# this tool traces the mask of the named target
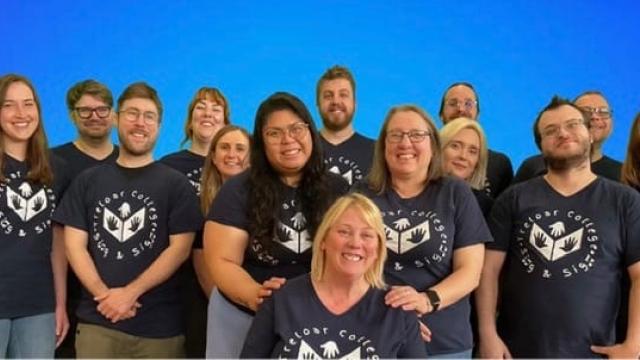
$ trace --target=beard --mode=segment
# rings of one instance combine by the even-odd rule
[[[588,162],[590,158],[590,153],[591,149],[589,140],[580,141],[580,147],[574,154],[560,155],[556,155],[550,152],[543,151],[543,157],[546,164],[551,170],[562,171],[578,167],[586,161]]]
[[[325,113],[321,113],[322,122],[324,127],[329,130],[333,132],[337,132],[342,130],[346,128],[351,125],[354,113],[347,113],[345,108],[339,108],[344,112],[344,116],[337,118],[333,118],[330,112]]]
[[[129,141],[127,136],[120,133],[119,136],[119,145],[121,149],[134,156],[141,156],[149,154],[153,149],[155,145],[157,138],[153,139],[150,138],[146,143],[142,144],[136,144]]]

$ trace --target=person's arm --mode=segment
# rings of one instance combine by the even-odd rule
[[[599,346],[593,345],[591,348],[592,351],[599,354],[605,355],[609,358],[632,358],[637,359],[640,355],[640,261],[628,266],[628,270],[631,284],[629,294],[628,317],[628,322],[626,339],[623,343],[610,346]]]
[[[194,236],[193,232],[174,234],[169,236],[169,246],[165,249],[161,253],[146,270],[135,279],[124,287],[112,288],[95,299],[99,302],[98,309],[105,317],[113,322],[125,319],[130,311],[136,307],[138,298],[151,289],[169,278],[189,256]]]
[[[478,285],[483,262],[484,251],[484,244],[480,243],[456,249],[453,253],[453,272],[437,284],[429,288],[437,292],[440,299],[440,305],[439,310],[447,307],[457,302],[465,296],[472,292]],[[410,286],[395,286],[388,293],[385,298],[388,305],[394,307],[402,307],[403,310],[413,310],[422,315],[433,311],[431,304],[425,292],[423,291],[428,289],[415,289]]]
[[[248,233],[241,229],[211,221],[206,221],[204,235],[204,254],[209,271],[214,282],[221,292],[235,302],[255,311],[263,301],[265,297],[271,296],[273,290],[278,289],[285,281],[281,278],[273,278],[259,285],[242,267],[245,251],[249,241]]]
[[[426,349],[423,336],[421,336],[420,323],[416,316],[412,314],[408,319],[405,325],[405,332],[401,339],[403,343],[400,347],[397,354],[395,354],[394,358],[401,358],[422,359],[427,358]]]
[[[52,243],[51,260],[53,276],[55,296],[55,321],[56,347],[60,345],[66,336],[69,329],[69,322],[66,309],[67,285],[67,269],[68,263],[65,255],[64,230],[60,225],[54,224],[52,227]]]
[[[502,251],[492,250],[486,250],[479,286],[475,293],[476,306],[478,319],[479,335],[479,356],[482,358],[488,358],[499,359],[512,357],[507,347],[499,336],[496,327],[496,316],[499,286],[498,284],[501,270],[506,257],[506,253]]]
[[[86,289],[95,297],[101,296],[109,290],[107,286],[100,277],[87,248],[88,242],[88,232],[68,225],[64,227],[64,240],[67,258],[76,275]]]
[[[204,254],[203,249],[197,248],[192,251],[192,260],[196,276],[199,284],[201,288],[205,294],[208,299],[215,285],[205,262]]]

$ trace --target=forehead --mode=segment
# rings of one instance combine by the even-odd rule
[[[145,98],[132,98],[124,101],[122,105],[123,109],[133,108],[134,107],[142,111],[152,111],[157,113],[158,109],[156,105],[152,100]]]
[[[218,143],[241,143],[248,144],[248,140],[244,134],[240,131],[238,130],[234,130],[225,134],[219,139]]]
[[[5,100],[17,100],[32,99],[34,98],[32,90],[24,83],[20,81],[17,81],[12,83],[8,86],[6,91]]]
[[[479,146],[480,144],[480,138],[478,134],[474,129],[470,128],[463,128],[455,134],[451,139],[451,141],[459,141],[468,144]]]
[[[264,127],[285,127],[292,124],[299,122],[305,122],[301,118],[292,111],[287,109],[282,109],[284,110],[279,110],[275,111],[268,115],[266,122]]]
[[[470,99],[475,100],[476,98],[474,91],[465,85],[456,85],[447,91],[446,96],[445,94],[445,99]]]
[[[544,112],[541,117],[539,123],[538,127],[541,129],[551,125],[558,125],[563,123],[571,119],[580,119],[584,120],[581,112],[569,105],[563,105],[555,109]]]
[[[602,107],[608,107],[609,105],[605,98],[602,96],[598,94],[588,94],[582,96],[575,101],[575,104],[579,106]]]
[[[390,119],[387,127],[389,131],[390,130],[399,129],[399,130],[406,129],[430,129],[425,119],[419,114],[414,111],[397,111]]]
[[[207,97],[201,98],[197,100],[196,99],[196,104],[203,104],[209,106],[216,106],[223,107],[224,105],[220,103],[215,99],[212,96],[208,95]]]
[[[344,78],[339,78],[330,80],[325,80],[321,83],[320,92],[329,91],[337,91],[346,90],[350,92],[352,91],[352,87],[350,82]]]
[[[354,226],[371,228],[371,227],[365,219],[363,215],[361,210],[357,207],[353,205],[351,205],[344,210],[336,220],[335,225],[342,225],[346,224]]]
[[[106,101],[105,103],[100,97],[91,95],[89,94],[85,94],[80,97],[76,103],[76,107],[77,106],[97,105],[96,106],[102,105],[106,105]]]

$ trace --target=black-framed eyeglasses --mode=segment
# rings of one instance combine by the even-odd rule
[[[582,106],[584,107],[580,107],[580,109],[588,113],[592,116],[597,116],[601,118],[609,118],[613,115],[613,110],[607,107],[598,107]]]
[[[308,132],[309,125],[303,122],[299,122],[290,125],[285,128],[275,128],[277,127],[267,128],[264,132],[264,137],[266,142],[270,144],[276,144],[281,142],[284,137],[285,131],[292,139],[299,140],[305,137]]]
[[[401,143],[406,135],[412,143],[419,143],[423,141],[432,134],[427,130],[423,130],[397,131],[395,130],[387,132],[386,136],[386,140],[391,143]]]
[[[119,114],[123,115],[124,119],[130,122],[135,122],[141,116],[142,116],[144,123],[148,125],[151,125],[158,122],[159,117],[157,113],[150,111],[146,111],[142,112],[142,111],[136,108],[129,108],[119,112]]]
[[[474,108],[477,104],[477,100],[467,99],[463,100],[465,101],[460,101],[456,99],[451,99],[446,101],[446,105],[453,108],[458,108],[461,104],[466,110],[470,110]]]
[[[89,119],[94,112],[100,118],[104,118],[108,117],[111,111],[111,107],[107,106],[100,106],[96,107],[77,107],[73,109],[79,117],[83,119]]]

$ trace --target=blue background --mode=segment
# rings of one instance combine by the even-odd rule
[[[65,93],[74,82],[92,77],[108,85],[116,98],[129,82],[145,80],[158,90],[166,110],[155,155],[159,156],[178,150],[188,103],[196,89],[205,85],[221,88],[231,104],[232,121],[252,130],[254,114],[260,101],[275,91],[290,91],[304,100],[319,123],[315,102],[315,82],[328,67],[340,63],[352,69],[357,81],[356,130],[375,138],[388,108],[401,103],[417,103],[436,118],[443,90],[455,80],[474,83],[481,101],[480,120],[488,135],[490,147],[508,153],[516,168],[525,157],[537,152],[531,133],[532,121],[554,93],[572,98],[584,90],[598,89],[604,92],[614,110],[614,133],[605,146],[605,152],[622,161],[632,118],[640,109],[640,71],[637,63],[640,56],[640,28],[638,18],[640,3],[633,1],[517,1],[507,3],[488,1],[289,1],[26,1],[0,0],[0,74],[15,72],[28,76],[35,84],[43,104],[43,117],[51,146],[72,140],[77,135],[65,108]]]

